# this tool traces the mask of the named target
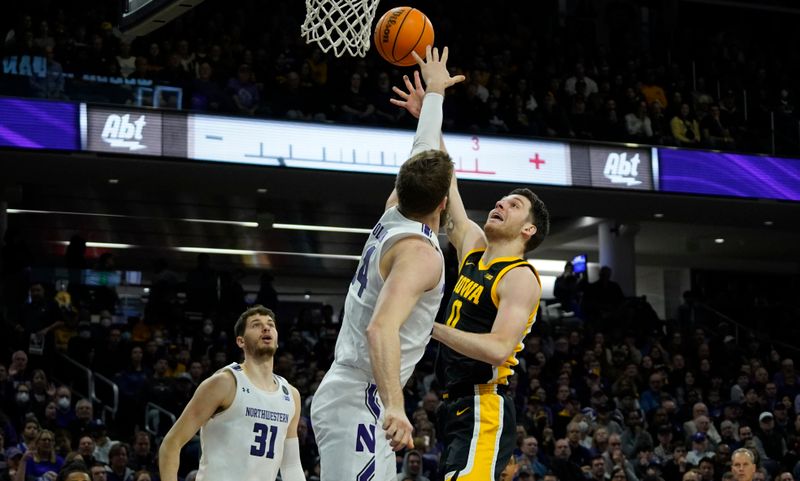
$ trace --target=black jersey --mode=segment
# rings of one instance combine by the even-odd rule
[[[487,333],[491,332],[498,310],[497,286],[502,277],[513,268],[529,268],[533,271],[537,281],[541,285],[538,274],[531,264],[524,259],[513,257],[497,258],[487,265],[483,264],[482,257],[485,249],[469,251],[462,261],[459,271],[459,277],[451,295],[445,314],[446,325],[463,331],[475,333]],[[512,373],[513,366],[517,365],[516,353],[523,349],[522,340],[530,331],[539,305],[538,302],[528,317],[526,329],[512,355],[500,366],[496,366],[464,356],[441,343],[436,362],[436,372],[440,385],[447,389],[457,386],[481,384],[507,384],[507,379]]]

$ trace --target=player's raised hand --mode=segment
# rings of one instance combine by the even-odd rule
[[[413,86],[408,76],[404,74],[403,78],[407,91],[404,91],[395,85],[391,88],[400,99],[391,98],[390,102],[397,106],[406,109],[414,118],[419,118],[425,91],[423,87],[419,71],[414,71],[414,83]]]
[[[428,91],[443,94],[445,89],[466,79],[463,75],[458,75],[451,77],[447,69],[446,63],[448,58],[449,50],[445,46],[440,57],[438,48],[433,48],[429,45],[426,49],[426,59],[424,60],[417,55],[414,51],[411,52],[420,67],[420,71],[425,82]]]
[[[384,420],[383,427],[386,437],[390,442],[393,451],[399,451],[406,448],[414,449],[413,436],[413,427],[407,417],[402,407],[398,409],[387,408],[384,414]]]

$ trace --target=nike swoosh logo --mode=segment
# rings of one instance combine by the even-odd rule
[[[474,262],[469,262],[465,263],[466,266],[473,265],[474,265]]]
[[[471,409],[468,407],[461,410],[459,410],[456,412],[456,416],[460,416],[468,410]]]

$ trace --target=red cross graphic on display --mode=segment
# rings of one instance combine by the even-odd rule
[[[545,160],[540,158],[538,151],[533,158],[529,159],[529,163],[535,164],[536,168],[536,170],[540,170],[540,166],[541,164],[545,164],[546,162]]]

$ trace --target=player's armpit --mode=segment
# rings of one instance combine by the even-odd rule
[[[236,382],[233,374],[227,371],[222,371],[215,374],[201,383],[179,418],[169,431],[163,440],[159,452],[159,464],[160,476],[163,481],[176,481],[181,448],[197,433],[201,426],[217,412],[226,409],[234,400],[236,389]]]
[[[447,213],[447,217],[445,225],[447,235],[449,240],[457,249],[459,263],[463,260],[463,256],[471,250],[486,247],[486,241],[485,235],[481,227],[469,219],[458,188],[456,176],[454,172],[448,194]]]

